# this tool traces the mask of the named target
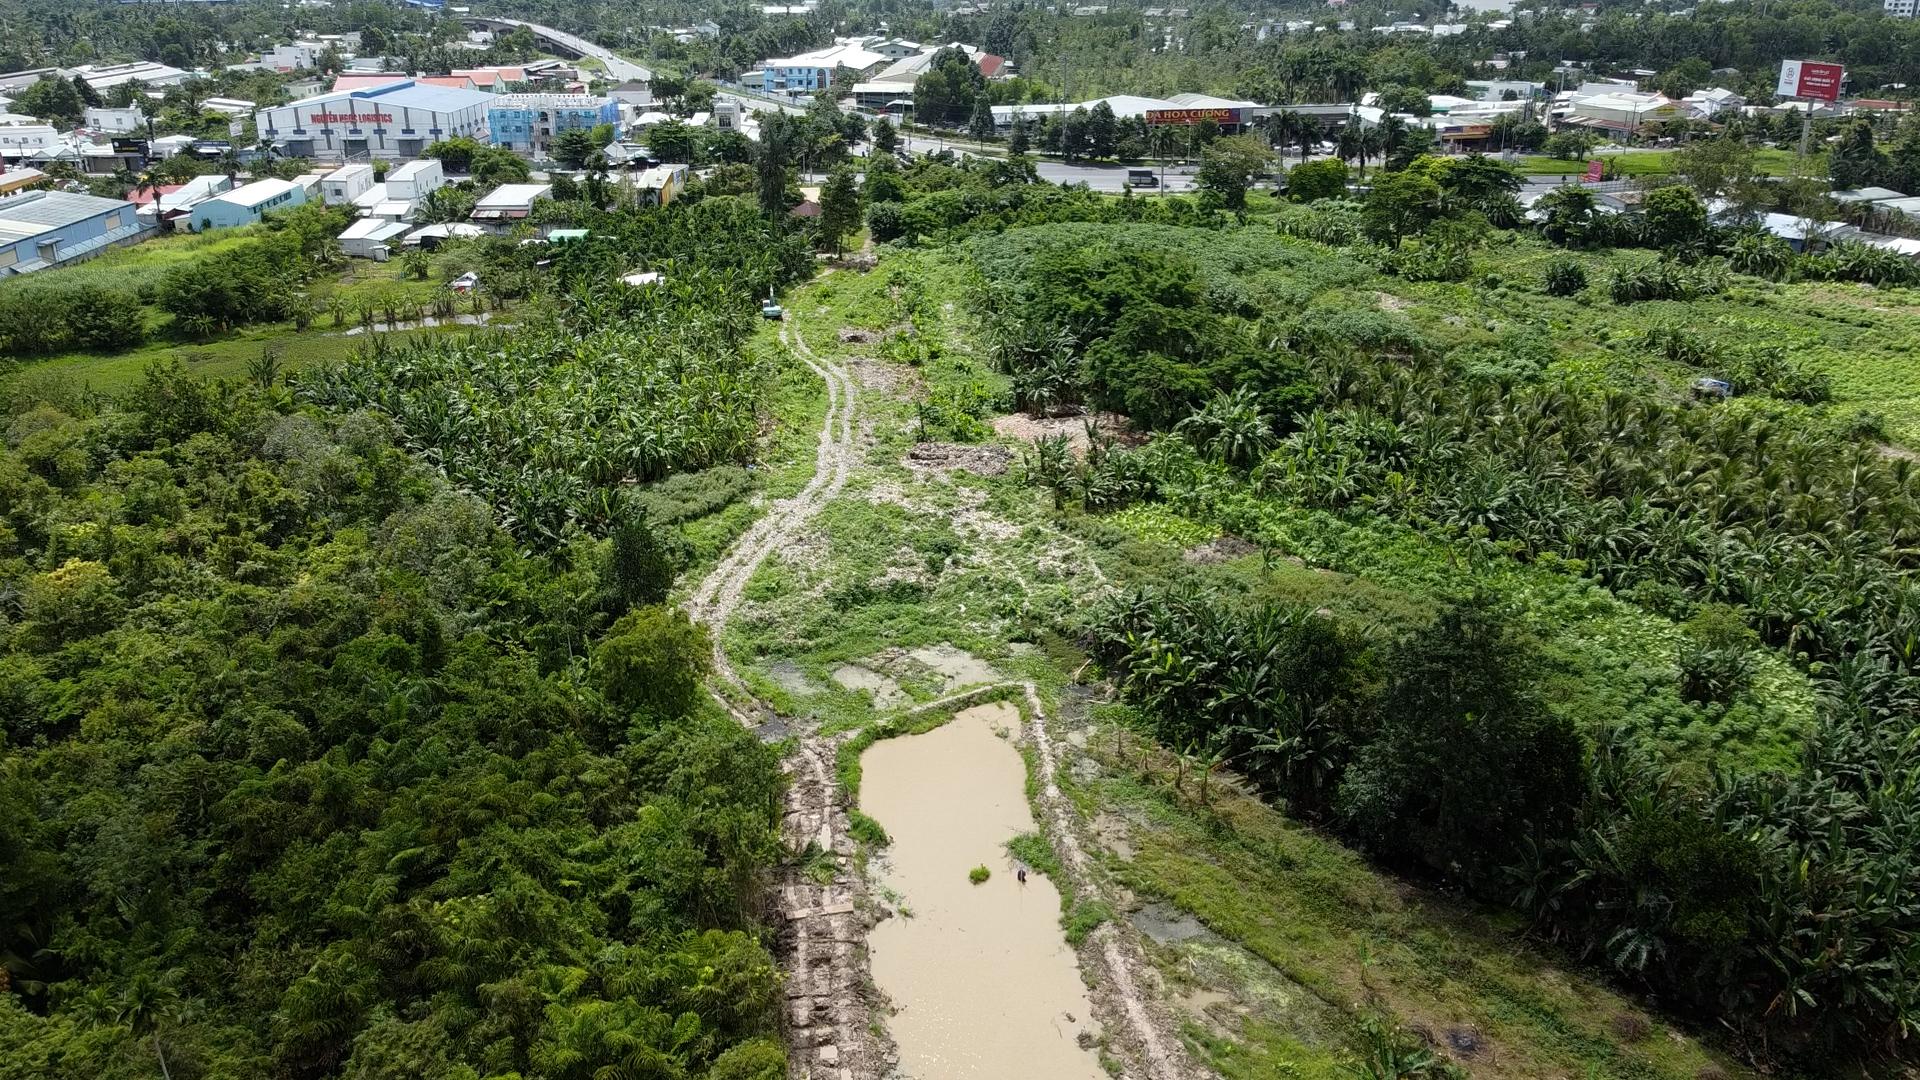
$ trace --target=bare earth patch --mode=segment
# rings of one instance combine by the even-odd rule
[[[1013,452],[1005,446],[986,444],[965,444],[924,442],[915,445],[906,455],[904,463],[908,468],[952,471],[957,470],[984,476],[1002,475],[1007,472]]]
[[[1023,413],[1008,414],[992,420],[993,430],[1004,437],[1030,442],[1045,438],[1065,435],[1074,454],[1084,454],[1089,447],[1088,425],[1091,420],[1098,432],[1127,445],[1133,445],[1144,441],[1145,435],[1135,431],[1129,419],[1121,414],[1109,412],[1096,412],[1083,415],[1035,419]]]
[[[1232,536],[1222,536],[1187,549],[1181,554],[1185,562],[1204,565],[1228,562],[1259,552],[1257,546],[1241,538]]]

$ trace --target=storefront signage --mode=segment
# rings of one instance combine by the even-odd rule
[[[393,122],[392,114],[381,112],[374,112],[361,114],[353,113],[337,113],[325,111],[310,113],[310,121],[317,125],[344,124],[355,126],[365,123],[383,124]]]
[[[1241,121],[1239,108],[1202,108],[1193,109],[1149,110],[1145,113],[1148,125],[1192,125],[1207,119],[1221,125],[1238,125]]]

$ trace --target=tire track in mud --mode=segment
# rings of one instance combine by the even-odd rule
[[[790,1075],[808,1080],[877,1080],[886,1069],[886,1047],[870,1034],[864,917],[857,908],[863,884],[850,872],[852,845],[833,767],[841,739],[799,733],[797,747],[784,764],[789,780],[783,806],[783,838],[796,852],[830,852],[836,857],[833,877],[823,885],[798,865],[787,868],[778,887],[777,906],[784,923],[781,940],[786,979],[782,1026],[788,1042]],[[855,459],[856,384],[843,364],[814,355],[794,325],[782,324],[779,338],[825,384],[829,404],[819,433],[814,474],[796,495],[778,501],[733,545],[683,605],[692,620],[707,627],[713,639],[712,669],[723,688],[710,688],[716,700],[742,724],[754,729],[780,717],[752,694],[727,657],[720,640],[754,573],[845,487]]]

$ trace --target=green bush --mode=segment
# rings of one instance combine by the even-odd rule
[[[136,293],[123,289],[111,288],[90,282],[65,280],[55,271],[0,287],[0,355],[23,357],[77,350],[108,351],[142,344],[147,335],[145,311]]]
[[[977,885],[984,883],[991,877],[991,870],[984,865],[977,865],[968,872],[968,878],[971,883]]]
[[[1655,300],[1691,300],[1724,292],[1726,288],[1726,276],[1723,264],[1712,262],[1689,266],[1666,258],[1657,261],[1615,270],[1609,281],[1609,295],[1614,302],[1622,305]]]
[[[1562,258],[1554,260],[1547,265],[1543,286],[1547,294],[1562,297],[1575,295],[1587,288],[1588,278],[1585,267],[1577,261]]]

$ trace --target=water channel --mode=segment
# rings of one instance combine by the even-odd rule
[[[897,1009],[887,1024],[900,1050],[900,1073],[916,1080],[1107,1080],[1094,1053],[1080,1045],[1081,1036],[1094,1030],[1087,993],[1059,925],[1060,897],[1050,880],[1034,872],[1021,884],[1004,844],[1037,826],[1025,796],[1025,765],[1009,737],[1019,729],[1020,713],[1011,703],[992,703],[963,710],[949,723],[929,733],[880,741],[862,754],[861,810],[879,821],[893,839],[884,856],[881,883],[899,895],[910,915],[885,920],[869,935],[873,979]],[[993,871],[987,882],[971,884],[968,870],[981,864]]]

